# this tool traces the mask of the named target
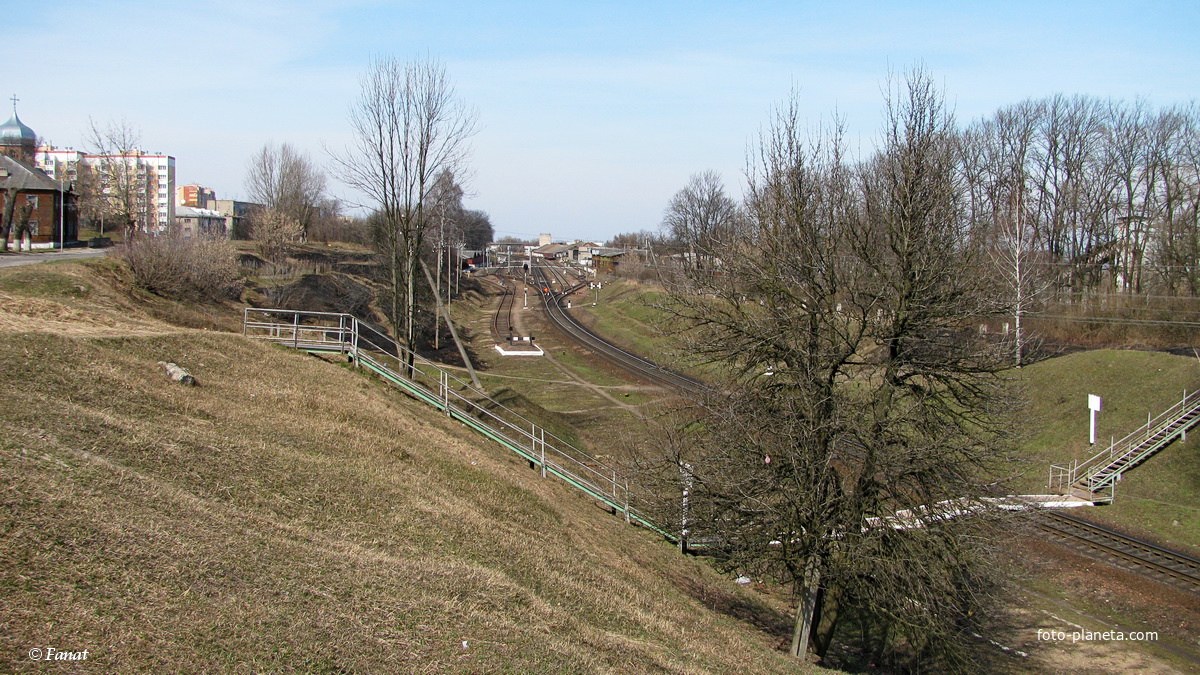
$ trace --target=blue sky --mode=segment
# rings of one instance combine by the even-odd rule
[[[83,147],[88,121],[125,120],[142,131],[144,149],[177,157],[177,181],[214,187],[220,198],[242,198],[247,159],[267,141],[290,142],[327,164],[326,147],[343,148],[350,142],[347,112],[371,56],[432,57],[444,62],[461,98],[479,111],[480,131],[473,140],[468,205],[488,211],[499,234],[605,239],[618,232],[657,228],[666,202],[696,171],[720,171],[733,194],[740,195],[747,148],[778,102],[796,89],[814,126],[836,111],[845,117],[852,141],[868,150],[882,119],[881,84],[890,71],[922,64],[943,87],[962,124],[1025,98],[1062,93],[1128,99],[1141,96],[1157,107],[1192,101],[1200,88],[1200,2],[737,2],[448,3],[219,0],[215,2],[0,0],[6,18],[0,29],[8,64],[0,94],[18,96],[21,119],[55,145]],[[351,201],[359,199],[331,175],[332,192]]]

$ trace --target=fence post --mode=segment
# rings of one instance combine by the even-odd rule
[[[544,436],[544,428],[540,428],[540,447],[541,469],[541,477],[545,478],[547,474],[546,465],[546,446]]]
[[[682,483],[681,518],[681,526],[679,544],[681,553],[686,555],[688,551],[689,519],[690,511],[690,493],[693,483],[693,478],[690,464],[681,462],[680,468]],[[1053,474],[1053,467],[1050,472]]]
[[[357,319],[351,316],[352,322],[352,352],[355,365],[356,368],[361,367],[360,362],[358,345],[359,335],[359,323]]]
[[[625,495],[624,506],[624,519],[627,524],[631,524],[630,503],[630,496],[627,479],[624,483],[624,491]]]
[[[439,379],[442,392],[444,410],[447,416],[451,416],[448,375],[445,371],[439,371]]]
[[[298,336],[299,316],[299,312],[294,312],[293,317],[293,347],[298,349]]]
[[[243,313],[243,334],[244,336],[248,335],[248,321],[249,307],[245,307]]]

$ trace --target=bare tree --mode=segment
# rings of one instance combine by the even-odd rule
[[[463,210],[462,201],[464,190],[456,181],[453,171],[447,169],[440,172],[435,179],[428,199],[430,215],[436,224],[435,260],[434,291],[439,300],[444,297],[449,304],[454,269],[453,264],[457,257],[454,253],[454,245],[460,238],[456,233],[460,215]],[[440,323],[435,323],[433,345],[435,350],[440,349]],[[443,269],[445,272],[446,282],[445,293],[442,289]]]
[[[812,139],[802,135],[796,99],[780,111],[760,142],[749,180],[745,220],[736,238],[721,247],[721,275],[689,266],[667,302],[687,351],[726,374],[725,387],[705,403],[704,414],[672,461],[690,469],[690,526],[722,542],[729,561],[743,571],[773,576],[795,585],[797,601],[792,653],[826,652],[840,624],[852,621],[881,654],[907,649],[910,661],[928,668],[959,664],[986,588],[985,513],[964,519],[947,516],[991,493],[1004,446],[1004,387],[993,374],[1002,366],[996,352],[969,327],[997,310],[977,272],[983,253],[971,236],[957,164],[958,138],[953,119],[927,75],[918,71],[890,90],[889,123],[876,156],[855,166],[845,158],[840,129]]]
[[[0,214],[0,251],[7,252],[9,246],[8,242],[13,223],[17,199],[21,192],[20,188],[7,184],[4,188],[4,203],[3,210]]]
[[[691,176],[687,185],[673,196],[666,209],[663,219],[663,229],[694,259],[703,251],[719,250],[721,243],[727,242],[739,213],[736,202],[727,196],[721,178],[715,171],[705,171]],[[695,263],[711,267],[711,261],[700,261]]]
[[[1161,201],[1159,228],[1153,241],[1153,258],[1156,263],[1166,291],[1172,293],[1184,291],[1193,295],[1200,294],[1200,109],[1193,105],[1165,111],[1157,119],[1156,134],[1165,139],[1159,146],[1163,152],[1154,162],[1156,169],[1160,173]]]
[[[289,214],[280,209],[265,208],[255,211],[250,220],[250,234],[252,239],[257,242],[260,253],[264,258],[276,265],[282,264],[293,246],[302,237],[302,227]]]
[[[18,253],[22,250],[25,241],[28,236],[30,238],[36,234],[31,227],[30,220],[33,210],[33,205],[28,198],[17,208],[17,212],[13,222],[13,237]],[[30,250],[32,250],[32,242],[30,242]]]
[[[23,216],[26,220],[28,215],[22,216],[21,213],[25,207],[25,202],[18,208],[18,203],[25,201],[19,198],[25,194],[26,187],[23,174],[19,173],[5,177],[2,185],[4,200],[3,208],[0,212],[0,251],[8,252],[9,237]],[[20,249],[18,239],[18,251]]]
[[[999,291],[1005,296],[1014,325],[1013,342],[1015,367],[1022,368],[1026,343],[1025,318],[1048,285],[1042,266],[1045,257],[1039,254],[1035,213],[1029,204],[1030,182],[1029,170],[1043,107],[1027,101],[999,110],[991,119],[977,123],[965,133],[961,145],[961,165],[971,199],[969,203],[970,221],[989,252],[993,264],[988,272],[996,273],[1001,283]]]
[[[390,56],[373,61],[362,79],[360,96],[349,116],[355,133],[355,145],[335,157],[344,182],[368,196],[375,204],[374,241],[389,276],[386,304],[394,331],[410,349],[415,347],[418,305],[419,258],[431,222],[429,204],[430,193],[440,172],[457,168],[465,158],[468,140],[475,133],[476,115],[458,99],[442,64],[427,59],[403,63]]]
[[[75,178],[72,184],[72,189],[77,195],[77,206],[80,217],[88,222],[89,226],[94,227],[100,236],[104,236],[106,229],[105,218],[112,218],[108,212],[107,195],[103,193],[102,176],[98,170],[90,166],[85,162],[79,162],[75,169]]]
[[[368,244],[369,238],[362,220],[348,217],[343,214],[343,204],[338,198],[324,198],[317,206],[316,213],[307,235],[309,239],[322,242],[340,241],[349,243]]]
[[[95,183],[96,195],[102,202],[101,212],[107,215],[124,229],[126,239],[130,239],[137,231],[147,231],[155,225],[154,209],[156,185],[152,175],[139,162],[141,138],[140,132],[127,122],[112,122],[102,128],[92,119],[89,125],[88,143],[92,148],[94,166],[98,175]]]
[[[267,143],[252,157],[247,172],[246,187],[251,200],[280,213],[299,227],[301,240],[307,238],[308,231],[320,213],[326,189],[326,177],[323,171],[315,165],[309,156],[286,143],[277,146],[273,143]]]

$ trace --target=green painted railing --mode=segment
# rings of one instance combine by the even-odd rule
[[[245,308],[243,330],[246,337],[285,345],[308,352],[346,354],[358,367],[366,369],[415,398],[432,406],[519,455],[544,476],[554,476],[622,514],[627,522],[640,524],[673,541],[679,537],[662,529],[637,507],[628,479],[614,467],[604,463],[488,396],[440,365],[408,350],[377,329],[347,314],[271,309]]]
[[[1185,440],[1188,431],[1200,422],[1200,391],[1185,392],[1181,400],[1155,418],[1148,418],[1147,423],[1084,461],[1065,465],[1051,465],[1050,488],[1065,491],[1075,488],[1083,492],[1099,494],[1107,490],[1109,502],[1113,498],[1116,484],[1124,471],[1137,465],[1178,438]]]

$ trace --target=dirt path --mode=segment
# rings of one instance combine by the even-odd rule
[[[526,329],[524,323],[524,314],[529,310],[525,308],[525,295],[529,289],[522,283],[515,283],[514,310],[511,314],[515,335],[526,336],[531,335]]]
[[[605,387],[588,382],[574,373],[567,367],[555,359],[548,349],[544,355],[546,359],[570,378],[579,386],[583,387],[590,390],[599,396],[611,402],[617,407],[631,413],[636,417],[641,418],[642,416],[638,406],[626,403],[612,396],[609,392],[605,391]]]

